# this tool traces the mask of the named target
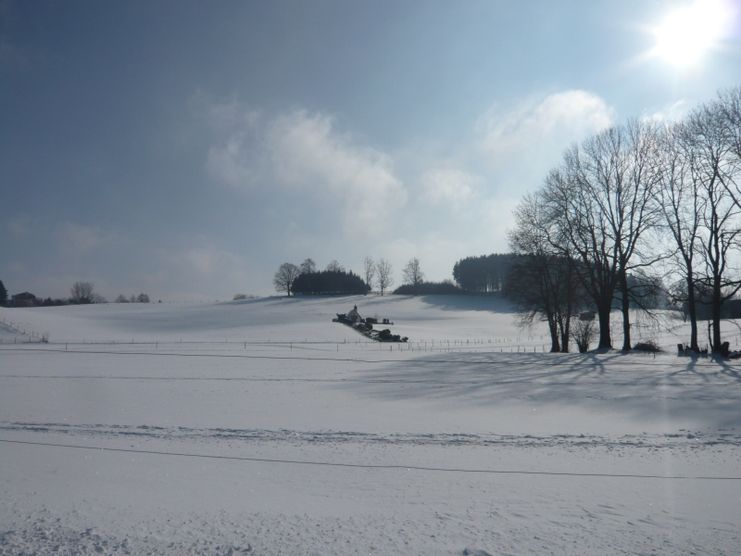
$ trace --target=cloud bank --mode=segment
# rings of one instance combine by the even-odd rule
[[[281,194],[320,212],[311,217],[337,222],[333,238],[303,233],[300,222],[287,222],[285,226],[309,255],[320,261],[334,257],[351,267],[360,263],[362,256],[387,257],[399,271],[409,258],[419,256],[429,279],[449,279],[454,261],[466,256],[507,250],[506,233],[512,222],[512,211],[524,193],[538,188],[550,168],[559,163],[562,152],[570,145],[614,124],[615,112],[602,97],[587,91],[575,89],[534,96],[516,104],[496,103],[469,124],[468,138],[432,153],[403,150],[404,155],[378,148],[361,139],[363,134],[342,129],[335,115],[298,108],[268,115],[236,100],[212,104],[207,111],[215,135],[206,158],[207,171],[217,182],[249,198],[269,203]]]
[[[254,113],[232,109],[219,111],[219,118],[231,111],[237,123],[208,153],[207,167],[211,174],[225,184],[248,193],[273,188],[289,191],[293,195],[326,203],[332,206],[339,204],[341,212],[340,219],[343,231],[352,237],[366,237],[372,228],[386,225],[394,214],[407,203],[407,192],[401,179],[395,174],[392,158],[381,150],[361,144],[350,134],[341,132],[332,116],[298,109],[279,114],[267,119],[244,115]]]

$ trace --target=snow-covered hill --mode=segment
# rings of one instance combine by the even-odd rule
[[[636,335],[661,341],[669,351],[663,354],[547,354],[542,324],[521,330],[516,313],[493,297],[273,298],[216,304],[132,304],[0,310],[0,318],[50,336],[50,344],[0,343],[0,553],[308,554],[695,553],[733,553],[741,541],[741,368],[732,363],[676,357],[670,349],[686,332],[684,324],[664,314],[661,321],[636,320]],[[391,318],[394,332],[411,337],[409,345],[374,344],[330,318],[355,306],[365,315]]]
[[[496,297],[482,296],[392,296],[297,297],[272,297],[221,303],[185,304],[110,304],[23,309],[0,308],[0,322],[14,323],[17,328],[39,335],[46,333],[52,342],[169,342],[182,340],[197,341],[316,341],[339,342],[356,341],[359,337],[351,329],[330,322],[337,313],[346,313],[356,305],[362,316],[386,317],[394,322],[393,331],[416,341],[454,347],[493,344],[495,348],[541,350],[550,347],[544,323],[536,322],[531,326],[522,327],[520,317],[507,302]],[[688,328],[674,313],[661,312],[653,316],[638,314],[633,317],[634,340],[655,340],[672,349],[688,334]],[[616,312],[613,319],[614,344],[621,345],[620,315]],[[728,323],[726,333],[734,345],[741,335],[735,323]]]

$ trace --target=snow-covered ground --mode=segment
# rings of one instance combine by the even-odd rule
[[[741,364],[675,357],[676,343],[685,339],[686,326],[668,315],[636,322],[635,337],[656,340],[668,349],[665,354],[548,354],[544,328],[519,329],[517,315],[495,298],[434,296],[419,298],[392,296],[294,299],[271,298],[220,304],[133,304],[0,310],[0,387],[0,554],[34,553],[277,554],[506,554],[737,553],[741,536]],[[394,332],[411,338],[409,345],[372,343],[330,318],[356,304],[363,315],[391,318]],[[49,334],[50,344],[20,343],[31,334]],[[734,346],[734,323],[728,323],[728,336]]]

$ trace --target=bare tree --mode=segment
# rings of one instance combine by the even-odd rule
[[[392,265],[385,259],[381,258],[376,264],[377,281],[382,297],[384,294],[385,290],[393,284],[392,269]]]
[[[366,256],[364,260],[364,269],[365,281],[369,288],[372,290],[374,280],[376,272],[376,266],[374,260],[370,256]]]
[[[574,340],[580,353],[584,353],[588,351],[590,344],[594,337],[594,325],[591,319],[574,318],[573,320],[571,336]]]
[[[697,317],[695,260],[699,248],[698,244],[701,221],[705,208],[706,202],[700,190],[700,184],[696,172],[690,171],[693,164],[693,137],[685,124],[677,124],[662,131],[660,144],[662,161],[661,165],[662,169],[659,190],[659,199],[665,228],[671,238],[673,267],[681,277],[684,287],[680,288],[682,300],[686,305],[687,315],[690,321],[690,339],[689,348],[694,351],[699,351]]]
[[[317,266],[313,259],[307,257],[301,264],[299,268],[301,274],[308,274],[315,273],[317,269]]]
[[[724,130],[725,140],[729,143],[730,150],[735,157],[737,162],[741,162],[741,86],[721,93],[717,102],[717,108],[721,114]],[[740,184],[736,182],[737,191]]]
[[[279,268],[274,277],[273,281],[276,291],[284,291],[290,297],[293,290],[293,284],[296,279],[301,273],[298,267],[291,263],[283,263]]]
[[[424,279],[424,274],[421,269],[419,260],[416,257],[409,260],[407,264],[402,271],[404,279],[404,283],[414,286],[420,285]]]
[[[336,272],[342,272],[344,271],[344,267],[336,260],[332,260],[327,266],[325,270],[327,271]]]
[[[86,304],[93,303],[95,294],[94,291],[94,286],[92,282],[78,281],[72,285],[71,291],[70,302],[74,304]]]
[[[658,209],[653,201],[658,179],[655,133],[655,128],[638,122],[632,122],[625,126],[612,128],[586,140],[581,148],[575,146],[566,153],[561,169],[551,173],[546,182],[546,197],[552,212],[559,220],[561,248],[579,258],[581,263],[578,267],[583,284],[595,303],[599,317],[599,349],[611,348],[610,315],[615,292],[620,290],[623,319],[623,350],[630,350],[630,327],[628,274],[630,270],[646,266],[651,263],[642,256],[641,243],[646,232],[654,226]]]
[[[569,351],[571,317],[575,309],[578,290],[578,282],[573,260],[561,250],[552,245],[559,232],[554,227],[555,222],[538,194],[525,196],[515,211],[516,227],[509,234],[510,245],[514,252],[523,255],[514,262],[506,280],[505,291],[519,306],[524,324],[531,324],[537,315],[546,320],[551,338],[551,352]]]
[[[582,189],[581,153],[577,147],[573,147],[565,156],[563,168],[552,171],[547,178],[544,193],[550,212],[556,220],[559,233],[553,244],[565,253],[573,252],[580,262],[579,276],[588,294],[591,298],[597,310],[599,322],[599,349],[611,349],[610,314],[615,290],[617,286],[617,259],[608,245],[608,229],[604,216],[599,213],[596,201]]]
[[[655,256],[646,249],[645,240],[649,233],[653,232],[660,219],[660,208],[655,201],[661,175],[658,141],[659,135],[656,125],[633,121],[624,127],[627,142],[623,148],[623,154],[626,160],[627,172],[623,185],[616,181],[618,188],[614,195],[615,207],[612,221],[612,231],[618,254],[619,287],[621,294],[621,304],[623,327],[623,351],[631,350],[630,302],[634,300],[629,283],[629,274],[631,270],[641,273],[661,257]]]
[[[700,239],[702,246],[702,256],[705,269],[701,282],[705,289],[709,291],[711,300],[711,348],[714,353],[723,353],[720,325],[722,305],[741,289],[741,281],[732,276],[731,261],[739,246],[739,218],[741,207],[730,186],[735,168],[729,157],[732,147],[728,140],[721,113],[718,104],[702,106],[691,114],[686,122],[687,138],[691,152],[689,167],[693,179],[698,182],[700,192],[704,200],[704,210],[701,217]]]
[[[127,303],[129,302],[128,298],[124,295],[122,294],[120,294],[116,297],[115,302],[116,303]]]

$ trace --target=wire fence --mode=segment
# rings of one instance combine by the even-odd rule
[[[473,474],[546,476],[592,478],[639,479],[669,480],[740,481],[740,475],[682,475],[603,472],[595,471],[570,471],[487,468],[474,468],[412,465],[408,464],[378,464],[300,459],[272,458],[250,456],[134,448],[126,448],[96,445],[44,442],[0,438],[0,442],[10,444],[102,452],[164,456],[213,460],[223,460],[260,463],[349,468],[368,470],[374,469],[385,470]]]
[[[125,346],[148,347],[155,350],[168,348],[187,349],[216,349],[220,351],[257,351],[261,350],[282,351],[302,351],[344,352],[351,351],[426,352],[452,353],[456,352],[542,353],[550,350],[550,345],[544,342],[542,337],[522,342],[510,338],[436,339],[410,340],[406,342],[388,342],[368,340],[263,340],[230,339],[146,340],[137,339],[121,340],[88,340],[50,341],[48,336],[20,330],[11,338],[0,338],[0,344],[15,344],[42,343],[51,346],[63,346],[67,349],[84,346]]]
[[[11,343],[15,344],[22,343],[47,343],[49,338],[49,333],[40,333],[30,328],[29,325],[0,318],[0,331],[4,331],[9,337],[4,337],[0,336],[0,344],[5,343]]]
[[[416,338],[403,342],[381,342],[358,335],[356,339],[295,339],[275,339],[230,337],[218,338],[181,338],[145,339],[134,337],[126,339],[72,339],[51,341],[48,332],[39,332],[26,323],[0,318],[0,330],[6,334],[0,334],[0,345],[15,344],[47,344],[66,347],[87,345],[108,346],[113,345],[152,346],[155,350],[169,346],[212,347],[222,350],[250,350],[263,349],[280,350],[331,351],[338,352],[347,351],[430,352],[460,352],[483,351],[505,353],[542,353],[550,351],[550,337],[546,334],[520,334],[516,336],[465,337],[445,338]],[[669,322],[664,319],[636,317],[631,324],[631,331],[635,341],[651,340],[666,334],[675,335],[685,323]],[[733,347],[741,347],[741,328],[734,322],[734,327],[723,334],[724,339]],[[619,333],[621,329],[621,321],[613,319],[612,329]],[[704,332],[701,325],[700,333]]]

